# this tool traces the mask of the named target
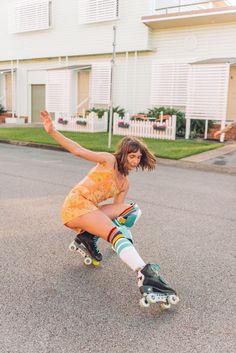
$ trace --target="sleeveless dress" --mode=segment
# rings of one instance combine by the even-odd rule
[[[117,180],[116,171],[114,167],[110,169],[98,170],[97,171],[97,166],[90,171],[85,179],[84,179],[72,189],[66,198],[63,205],[61,213],[61,217],[64,225],[67,226],[68,222],[80,216],[99,209],[99,203],[114,197],[124,190],[124,187],[128,180],[127,176],[122,184],[123,185],[119,185],[119,181]],[[73,229],[77,232],[81,232],[80,228]]]

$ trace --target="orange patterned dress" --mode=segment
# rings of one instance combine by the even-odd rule
[[[98,169],[98,165],[92,169],[84,179],[72,189],[66,198],[63,205],[61,213],[62,220],[64,225],[66,226],[68,222],[82,215],[86,214],[99,208],[99,203],[114,197],[124,190],[125,185],[128,181],[127,176],[122,184],[123,185],[119,185],[119,181],[117,180],[116,171],[114,167],[110,169]],[[76,227],[75,231],[79,233],[81,229]]]

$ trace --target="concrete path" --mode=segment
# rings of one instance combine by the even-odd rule
[[[181,159],[181,162],[185,164],[186,163],[193,167],[204,170],[204,168],[213,171],[227,173],[234,175],[236,175],[236,142],[231,142],[220,148],[206,152],[195,155]]]
[[[219,157],[226,155],[231,154],[236,151],[236,142],[231,142],[233,143],[226,144],[224,147],[210,151],[205,152],[195,155],[188,157],[183,158],[182,161],[186,161],[196,163],[200,163],[214,160],[218,158]],[[236,166],[235,160],[233,158],[233,167],[234,165]],[[230,165],[230,161],[229,159],[229,163]]]

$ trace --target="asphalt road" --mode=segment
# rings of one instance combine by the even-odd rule
[[[62,226],[60,218],[60,207],[70,188],[80,180],[91,167],[90,163],[79,159],[68,153],[0,144],[0,253],[1,257],[0,308],[0,353],[111,353],[143,353],[150,352],[173,353],[235,353],[235,245],[236,223],[236,180],[235,176],[164,166],[159,166],[155,172],[149,173],[138,172],[130,176],[131,184],[129,199],[138,202],[143,211],[143,216],[133,230],[136,247],[146,262],[159,262],[164,276],[178,292],[182,302],[171,310],[162,312],[155,306],[145,310],[139,307],[140,296],[133,272],[123,264],[110,248],[109,244],[101,240],[99,244],[104,256],[103,265],[99,268],[84,267],[80,255],[68,251],[68,246],[74,237],[74,233]]]

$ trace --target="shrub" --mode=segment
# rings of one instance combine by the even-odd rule
[[[190,136],[191,138],[202,137],[204,136],[205,128],[205,120],[191,120],[191,132]],[[208,122],[208,129],[212,127],[213,126],[213,122],[214,121],[210,120]]]
[[[102,118],[102,117],[106,111],[107,112],[109,117],[110,110],[108,109],[102,108],[98,108],[94,107],[91,109],[86,111],[87,114],[91,112],[95,112],[97,114],[98,118]],[[118,106],[117,107],[113,107],[113,114],[116,113],[122,118],[125,116],[125,109]]]
[[[3,113],[7,112],[7,111],[1,103],[0,105],[0,114]]]
[[[163,116],[166,115],[171,115],[169,116],[176,115],[176,136],[181,137],[183,137],[185,134],[185,113],[176,109],[162,106],[163,107],[155,107],[151,109],[148,109],[148,116],[154,118],[160,118],[161,113],[163,112]]]
[[[90,114],[88,113],[93,112],[97,114],[98,118],[102,118],[105,112],[108,112],[108,109],[101,108],[97,108],[93,107],[93,108],[86,111],[86,114]]]

